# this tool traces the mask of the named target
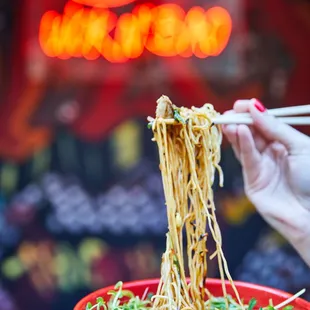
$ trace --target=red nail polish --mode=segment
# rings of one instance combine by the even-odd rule
[[[261,112],[265,112],[266,110],[266,108],[264,106],[259,100],[255,99],[254,98],[254,103],[255,101],[254,105],[257,110]]]

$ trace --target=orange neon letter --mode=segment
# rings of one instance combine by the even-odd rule
[[[41,20],[39,35],[40,46],[47,56],[65,59],[73,57],[83,57],[89,60],[93,60],[102,57],[111,62],[122,62],[140,57],[145,49],[158,56],[167,57],[176,56],[189,57],[193,55],[202,58],[210,56],[218,56],[227,46],[232,30],[232,21],[230,15],[224,8],[216,7],[206,10],[200,7],[193,7],[187,13],[179,6],[175,4],[167,4],[156,6],[149,4],[143,4],[136,7],[132,13],[125,13],[118,17],[108,9],[87,8],[72,2],[68,2],[62,15],[56,12],[50,11],[44,14]]]

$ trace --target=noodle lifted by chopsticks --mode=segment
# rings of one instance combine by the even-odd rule
[[[210,295],[205,289],[205,282],[207,275],[208,259],[217,258],[223,289],[223,295],[226,299],[228,309],[228,298],[224,281],[226,276],[230,282],[235,292],[239,304],[243,308],[240,298],[229,272],[222,248],[222,239],[220,229],[216,218],[212,186],[214,181],[215,170],[219,172],[221,187],[223,183],[223,174],[219,165],[220,159],[220,150],[222,139],[220,127],[212,124],[212,120],[219,115],[210,104],[206,104],[201,108],[178,108],[172,104],[168,97],[162,96],[157,102],[156,118],[151,121],[154,138],[159,148],[160,165],[167,208],[168,224],[167,242],[166,251],[162,257],[161,280],[156,294],[153,298],[153,309],[189,309],[201,310],[206,309],[205,301]],[[206,245],[209,230],[216,245],[216,252],[209,256]],[[190,283],[187,283],[185,271],[185,252],[187,256]],[[186,235],[186,249],[183,248],[183,233],[185,229]],[[171,117],[177,121],[178,127],[171,122]]]

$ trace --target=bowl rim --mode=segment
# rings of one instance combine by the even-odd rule
[[[234,281],[234,283],[237,287],[242,288],[250,289],[279,296],[285,299],[287,299],[293,296],[293,294],[286,292],[282,290],[263,285],[257,284],[241,281]],[[86,304],[90,299],[94,299],[101,296],[106,292],[114,289],[115,285],[111,285],[106,287],[105,287],[92,292],[84,297],[78,302],[74,308],[74,310],[78,310],[83,309],[82,306]],[[123,285],[126,289],[131,290],[137,286],[142,286],[158,285],[160,278],[149,278],[151,279],[137,280],[127,282],[123,282]],[[297,301],[301,306],[308,307],[305,309],[310,309],[310,302],[307,301],[299,297],[300,298],[296,298],[295,302]],[[215,284],[217,285],[222,284],[222,280],[214,278],[209,278],[206,280],[206,284]],[[227,280],[225,280],[225,285],[230,285],[230,282]]]

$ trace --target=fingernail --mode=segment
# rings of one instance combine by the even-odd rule
[[[252,100],[254,103],[255,108],[259,111],[261,112],[265,112],[266,110],[265,106],[258,100],[256,99],[252,99]]]

